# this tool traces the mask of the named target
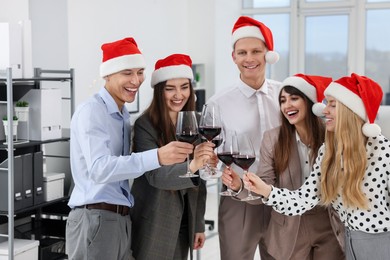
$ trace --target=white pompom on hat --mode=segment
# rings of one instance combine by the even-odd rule
[[[321,103],[324,98],[324,91],[328,85],[332,82],[332,78],[314,75],[296,74],[294,76],[286,78],[282,83],[282,88],[286,86],[291,86],[296,88],[306,95],[314,104],[312,108],[313,113],[317,116],[322,117],[325,106],[323,103]]]
[[[232,30],[232,45],[234,46],[237,41],[242,38],[246,38],[251,37],[260,39],[264,42],[268,50],[265,57],[267,63],[274,64],[279,60],[279,54],[274,51],[274,47],[273,36],[271,30],[264,24],[250,17],[246,16],[240,16],[236,22]]]
[[[146,64],[144,58],[142,54],[138,48],[137,44],[132,37],[128,37],[114,42],[108,43],[103,44],[101,47],[103,54],[102,64],[100,66],[100,76],[103,78],[108,75],[110,75],[126,69],[145,68]]]
[[[374,123],[383,97],[383,91],[379,84],[367,77],[352,73],[350,77],[343,77],[331,83],[323,94],[331,96],[346,106],[350,109],[366,122],[363,126],[362,129],[363,134],[368,137],[374,137],[380,134],[381,132],[380,126]]]
[[[158,83],[166,81],[170,79],[181,78],[187,78],[191,81],[193,80],[194,76],[193,77],[192,62],[190,56],[183,54],[173,54],[163,59],[158,60],[155,65],[155,69],[152,74],[151,80],[151,84],[152,88]]]

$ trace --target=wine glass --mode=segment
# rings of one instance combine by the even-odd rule
[[[180,111],[178,114],[177,122],[176,127],[176,139],[179,141],[186,142],[192,144],[199,138],[197,120],[196,116],[195,111]],[[178,176],[186,178],[190,177],[197,177],[198,175],[191,172],[189,166],[189,154],[187,154],[187,171],[185,174]]]
[[[199,124],[199,133],[209,142],[210,142],[221,133],[222,127],[221,119],[219,110],[217,105],[212,105],[206,104],[204,105],[203,106],[201,116]],[[204,170],[211,176],[212,172],[208,163],[207,162]]]
[[[225,130],[224,133],[224,139],[222,143],[217,149],[217,155],[220,161],[221,161],[225,164],[228,169],[230,169],[231,164],[233,163],[233,156],[238,154],[238,145],[236,132],[232,130]],[[227,190],[225,191],[220,192],[220,195],[225,196],[233,196],[237,194],[227,186]]]
[[[244,170],[244,174],[246,174],[251,165],[255,162],[256,157],[252,142],[248,136],[244,134],[242,134],[238,136],[238,147],[239,149],[238,154],[233,155],[233,162],[238,166]],[[255,200],[260,198],[262,197],[257,196],[253,196],[251,192],[250,187],[246,187],[248,190],[248,195],[247,197],[242,199],[242,201],[246,201]]]
[[[217,167],[213,167],[209,166],[209,170],[205,170],[208,169],[204,167],[199,170],[200,177],[204,180],[208,181],[209,180],[216,179],[222,176],[222,171],[220,171]],[[215,145],[214,149],[216,149],[223,143],[224,139],[224,136],[223,129],[220,134],[212,139],[211,142]],[[207,142],[207,139],[203,137],[201,137],[202,144],[203,142]]]

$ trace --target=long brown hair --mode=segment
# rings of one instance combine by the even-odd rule
[[[175,126],[172,122],[170,117],[168,108],[166,105],[164,97],[164,92],[167,81],[158,83],[154,87],[153,98],[151,103],[144,113],[148,116],[153,126],[159,134],[159,138],[158,143],[160,147],[165,145],[172,141],[176,140],[175,133]],[[190,85],[190,94],[189,98],[187,102],[183,107],[182,111],[191,111],[195,110],[195,96],[191,81],[189,79]]]
[[[311,133],[309,141],[309,145],[311,149],[309,156],[310,162],[312,166],[316,157],[317,157],[318,151],[324,140],[325,132],[325,128],[324,124],[321,119],[314,115],[311,109],[314,103],[302,92],[298,89],[292,86],[284,86],[280,92],[279,97],[279,107],[281,103],[281,94],[283,90],[287,93],[291,95],[295,95],[300,97],[303,99],[306,106],[307,115],[304,122],[306,127]],[[295,126],[289,123],[289,122],[281,112],[281,125],[279,134],[277,142],[276,141],[274,149],[275,167],[275,171],[277,175],[281,174],[287,167],[292,148],[295,141]]]
[[[331,132],[327,131],[325,138],[325,145],[326,149],[321,166],[321,203],[328,206],[340,193],[343,197],[343,202],[346,207],[357,207],[363,209],[367,209],[368,205],[367,199],[361,188],[367,165],[366,145],[367,139],[363,134],[361,129],[364,123],[362,119],[347,107],[336,100],[336,125],[335,132]]]

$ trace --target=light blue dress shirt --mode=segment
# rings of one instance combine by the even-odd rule
[[[152,170],[160,167],[157,153],[157,149],[154,149],[140,153],[132,153],[130,156],[130,116],[125,106],[123,106],[121,114],[113,98],[104,87],[99,92],[78,107],[71,120],[70,158],[72,175],[75,185],[70,198],[68,205],[72,208],[83,205],[102,202],[112,204],[125,205],[131,207],[134,205],[134,199],[130,192],[128,179],[140,177],[144,172]]]

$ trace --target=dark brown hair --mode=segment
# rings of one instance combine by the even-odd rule
[[[158,143],[160,147],[165,145],[172,141],[176,140],[175,133],[175,127],[172,122],[170,117],[168,108],[166,105],[164,97],[164,91],[167,81],[158,83],[154,87],[153,98],[151,103],[144,113],[148,116],[153,126],[159,134],[159,138]],[[195,96],[191,81],[189,79],[190,87],[190,94],[189,98],[187,102],[183,107],[182,111],[195,111]]]
[[[281,96],[282,90],[291,95],[296,95],[302,98],[306,105],[307,116],[305,118],[305,125],[307,129],[311,132],[309,143],[311,150],[309,156],[311,165],[314,164],[314,161],[317,156],[319,148],[323,144],[324,140],[325,132],[325,128],[324,124],[320,118],[313,114],[312,109],[311,109],[314,103],[302,92],[296,88],[292,86],[284,86],[280,92],[279,97],[279,106],[281,102]],[[275,170],[277,175],[281,174],[287,167],[289,158],[291,151],[292,145],[295,140],[294,130],[295,132],[295,126],[289,123],[282,113],[280,113],[281,117],[281,125],[279,134],[277,142],[275,144],[274,150],[275,166]]]

